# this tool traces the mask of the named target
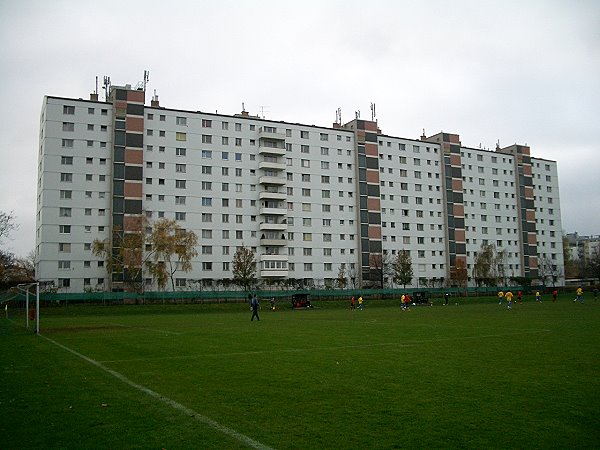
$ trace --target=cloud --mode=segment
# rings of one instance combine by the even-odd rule
[[[113,84],[135,84],[142,79],[144,69],[150,69],[149,95],[156,89],[163,106],[232,114],[240,111],[243,103],[252,114],[264,113],[270,119],[330,126],[339,106],[344,120],[350,120],[359,109],[363,118],[370,117],[369,103],[376,102],[379,124],[385,134],[418,139],[424,127],[428,134],[444,131],[458,133],[466,146],[493,148],[498,139],[505,146],[516,142],[531,145],[534,156],[558,160],[564,225],[595,233],[591,224],[600,224],[599,211],[579,206],[582,198],[591,206],[599,195],[594,168],[600,166],[600,149],[595,138],[600,117],[600,3],[592,0],[574,2],[554,1],[405,1],[375,0],[367,3],[351,0],[289,2],[228,0],[216,2],[110,1],[101,2],[56,0],[52,2],[27,0],[0,3],[0,54],[4,69],[0,74],[0,95],[6,107],[0,110],[0,167],[6,168],[0,178],[0,210],[15,210],[22,226],[12,248],[23,256],[34,246],[39,116],[44,95],[84,98],[95,89],[95,76],[110,75]]]

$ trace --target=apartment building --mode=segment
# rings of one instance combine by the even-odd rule
[[[240,246],[250,247],[256,254],[258,277],[265,280],[298,279],[314,285],[331,285],[342,270],[350,284],[363,285],[380,281],[383,273],[374,261],[389,261],[398,251],[409,250],[413,264],[413,286],[447,284],[460,260],[471,274],[476,254],[483,244],[494,244],[504,257],[503,275],[537,277],[538,258],[550,258],[559,272],[563,268],[560,208],[556,162],[531,157],[529,147],[517,145],[493,151],[463,147],[458,135],[444,133],[412,140],[383,134],[375,121],[357,120],[323,127],[266,120],[246,113],[228,115],[164,108],[155,99],[147,107],[144,90],[112,86],[107,101],[99,101],[94,93],[89,100],[45,96],[41,115],[37,203],[36,267],[38,280],[52,282],[63,291],[123,289],[106,271],[106,262],[92,253],[92,243],[135,228],[144,215],[150,222],[162,218],[175,219],[182,228],[195,231],[200,239],[192,271],[177,273],[177,289],[189,289],[197,279],[207,283],[232,278],[232,257]],[[154,279],[145,277],[146,289],[156,289]]]

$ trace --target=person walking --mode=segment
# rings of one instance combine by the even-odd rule
[[[355,309],[355,298],[353,295],[351,298],[351,310],[354,311]]]
[[[535,296],[536,302],[542,303],[541,296],[540,292],[538,291],[537,290]]]
[[[553,302],[556,302],[557,300],[558,291],[555,288],[552,293],[553,298]]]
[[[256,294],[252,295],[251,303],[252,315],[251,320],[252,322],[255,316],[259,322],[260,320],[258,313],[258,310],[260,305],[258,300],[256,296]]]
[[[520,305],[521,303],[522,305],[522,292],[519,290],[517,294],[517,299]]]
[[[445,294],[445,300],[444,305],[448,305],[449,299],[449,294],[447,291]]]
[[[502,303],[502,301],[504,297],[504,293],[503,291],[499,291],[497,295],[498,295],[499,303],[500,306]]]
[[[359,296],[358,301],[358,309],[362,311],[363,309],[363,300],[362,296]]]

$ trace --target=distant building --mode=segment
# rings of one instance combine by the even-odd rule
[[[570,257],[573,261],[590,259],[596,250],[596,249],[600,247],[600,235],[584,236],[579,235],[576,231],[573,233],[567,233],[566,237],[568,244]]]
[[[267,120],[243,112],[234,116],[160,107],[157,98],[145,106],[145,91],[112,85],[106,103],[93,94],[90,100],[46,96],[43,103],[40,130],[36,247],[38,280],[54,282],[61,290],[76,292],[91,289],[120,290],[124,284],[107,274],[104,260],[92,254],[92,243],[135,228],[143,215],[151,221],[163,218],[176,219],[183,228],[195,231],[199,238],[198,254],[191,272],[177,274],[177,289],[190,289],[190,280],[203,280],[205,284],[232,278],[232,260],[238,246],[251,247],[256,253],[258,277],[264,280],[298,279],[313,285],[331,285],[343,273],[350,286],[380,282],[382,275],[378,262],[403,250],[410,252],[414,274],[412,285],[446,286],[457,266],[464,263],[471,277],[475,256],[483,244],[493,244],[504,255],[500,264],[504,277],[521,276],[537,278],[539,261],[548,261],[557,274],[563,275],[561,216],[556,162],[532,157],[528,145],[513,145],[491,151],[463,146],[458,134],[444,133],[412,139],[383,134],[375,121],[358,119],[326,127]],[[157,289],[153,279],[145,276],[146,289]]]

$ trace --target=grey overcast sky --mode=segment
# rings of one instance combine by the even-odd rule
[[[95,89],[95,77],[110,76],[114,86],[141,82],[145,68],[151,73],[146,103],[155,89],[163,107],[231,114],[239,112],[243,101],[247,111],[272,119],[331,127],[337,107],[342,109],[342,120],[349,121],[359,109],[363,118],[370,118],[370,103],[375,101],[378,123],[384,134],[409,138],[445,131],[459,134],[464,146],[494,149],[498,139],[502,147],[515,143],[531,145],[532,156],[558,161],[563,230],[588,234],[600,234],[600,48],[600,0],[445,1],[355,0],[168,1],[4,0],[0,2],[0,194],[0,211],[15,211],[20,229],[2,246],[22,257],[34,249],[39,120],[44,95],[85,98]]]

